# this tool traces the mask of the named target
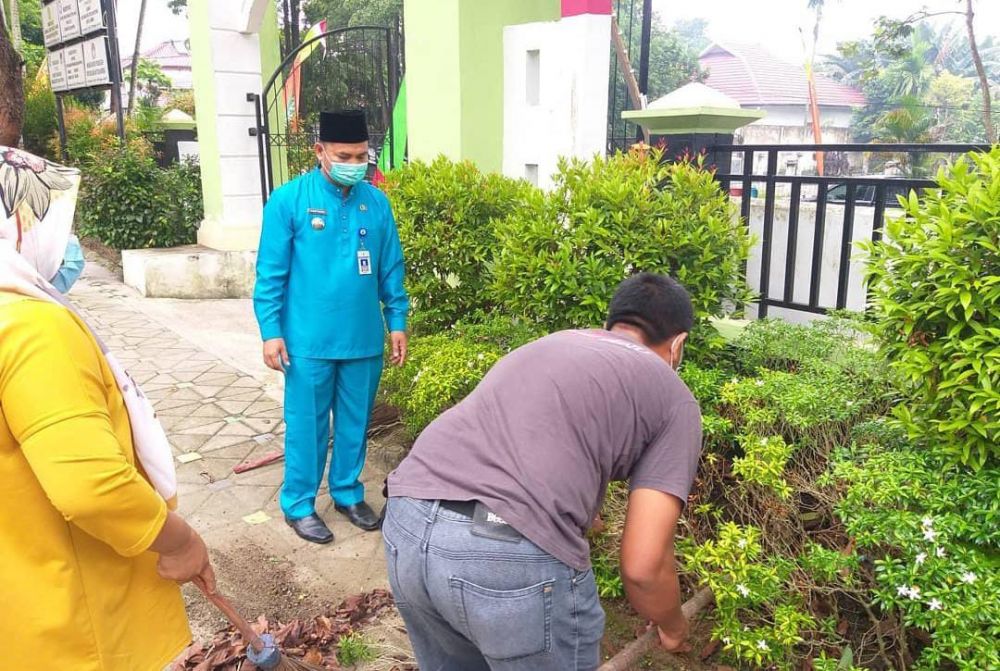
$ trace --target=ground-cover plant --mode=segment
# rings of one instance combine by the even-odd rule
[[[917,669],[959,668],[964,670],[1000,668],[1000,562],[996,556],[1000,545],[1000,468],[988,465],[975,474],[950,462],[950,455],[912,448],[898,439],[880,441],[869,432],[839,456],[830,476],[846,490],[836,510],[859,547],[874,562],[875,598],[882,610],[901,621],[903,626],[913,628],[920,651],[914,663],[906,646],[900,650],[902,664]],[[876,435],[886,436],[892,432],[882,429]]]
[[[938,188],[901,200],[906,216],[887,222],[884,240],[863,246],[869,254],[868,279],[878,317],[878,330],[884,355],[897,374],[902,399],[892,412],[913,440],[933,451],[950,454],[954,461],[978,467],[1000,458],[1000,222],[1000,146],[988,154],[971,154],[937,173]]]
[[[415,337],[411,342],[408,364],[403,368],[388,368],[383,377],[381,391],[384,400],[401,411],[402,419],[410,438],[414,438],[436,417],[470,393],[495,362],[505,354],[537,337],[539,333],[530,325],[505,319],[493,319],[481,324],[458,324],[444,333]]]

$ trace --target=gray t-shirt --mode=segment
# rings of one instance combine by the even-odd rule
[[[435,500],[480,501],[538,546],[579,571],[590,567],[586,532],[600,508],[608,482],[628,479],[632,489],[645,488],[666,492],[685,502],[696,473],[701,447],[701,416],[696,400],[671,367],[649,349],[625,337],[605,331],[565,331],[550,335],[516,350],[499,361],[467,398],[440,416],[421,433],[409,455],[389,477],[389,495]]]

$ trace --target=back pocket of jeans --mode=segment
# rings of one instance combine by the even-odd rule
[[[549,651],[551,644],[551,629],[553,592],[555,581],[551,580],[518,590],[494,590],[485,588],[457,578],[451,578],[450,585],[460,616],[464,621],[470,638],[484,656],[494,660],[511,660],[532,656]]]

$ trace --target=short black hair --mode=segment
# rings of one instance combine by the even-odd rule
[[[694,323],[693,307],[689,294],[681,284],[666,275],[645,272],[641,272],[626,279],[618,286],[611,300],[606,326],[608,330],[619,324],[626,324],[640,329],[649,345],[658,345],[678,334],[691,331]]]

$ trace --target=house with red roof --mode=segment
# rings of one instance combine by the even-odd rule
[[[737,131],[737,140],[747,144],[784,144],[813,143],[814,139],[808,104],[808,86],[804,65],[786,62],[772,54],[762,44],[714,42],[700,54],[699,61],[708,74],[705,84],[737,101],[742,108],[766,111],[763,118]],[[824,143],[844,143],[853,141],[850,125],[854,111],[864,106],[867,100],[860,90],[817,73],[815,81]],[[802,154],[794,171],[801,173],[813,166],[811,154]]]
[[[157,64],[170,79],[172,89],[193,89],[193,81],[190,49],[184,40],[169,40],[158,44],[141,52],[140,59],[150,61]],[[130,69],[132,60],[130,56],[122,59],[122,66],[125,73]]]

